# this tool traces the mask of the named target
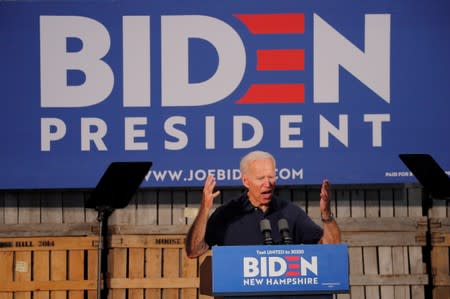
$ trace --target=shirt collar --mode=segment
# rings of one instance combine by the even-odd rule
[[[241,198],[242,210],[245,212],[252,212],[256,207],[253,206],[249,200],[247,192],[245,192]],[[268,209],[265,214],[269,214],[276,206],[276,202],[277,200],[275,196],[273,194],[271,201],[270,201]]]

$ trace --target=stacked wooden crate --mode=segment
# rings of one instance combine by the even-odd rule
[[[44,237],[16,237],[0,238],[0,298],[5,299],[70,299],[96,298],[97,278],[98,237],[94,236],[76,236],[62,237],[46,236]]]
[[[126,235],[112,235],[110,239],[109,262],[110,275],[109,282],[111,297],[115,299],[172,298],[198,298],[198,288],[199,284],[197,260],[187,258],[184,252],[184,235],[142,235],[128,234]]]

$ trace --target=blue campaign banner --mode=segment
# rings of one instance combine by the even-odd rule
[[[68,1],[0,1],[0,85],[1,91],[0,130],[0,189],[41,188],[93,188],[109,164],[115,161],[152,161],[153,165],[142,186],[168,187],[177,186],[201,186],[208,173],[215,175],[219,186],[240,185],[239,163],[241,156],[253,150],[269,150],[277,159],[277,176],[279,185],[318,184],[326,177],[334,184],[393,183],[417,181],[397,156],[402,153],[429,153],[450,174],[450,83],[450,32],[450,1],[399,0],[391,1],[346,0],[340,1],[291,0],[235,1],[153,0],[72,0]]]
[[[261,295],[312,294],[341,293],[349,292],[348,246],[344,244],[336,245],[302,245],[250,246],[216,246],[212,248],[212,290],[214,295]]]

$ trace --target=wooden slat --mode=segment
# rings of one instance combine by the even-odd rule
[[[184,248],[185,240],[185,235],[128,235],[118,236],[120,235],[113,235],[110,239],[110,246],[113,248],[132,248],[136,247],[141,248]]]
[[[448,288],[442,287],[436,287],[434,288],[432,293],[433,299],[447,299],[449,298],[448,293],[449,295],[449,291]]]
[[[424,285],[428,284],[428,278],[426,274],[417,274],[413,275],[405,274],[399,275],[395,274],[387,275],[366,274],[362,275],[350,275],[350,284],[353,286],[379,286],[384,285],[384,286],[407,285]]]
[[[164,263],[163,272],[163,278],[173,279],[174,282],[179,279],[180,268],[179,257],[179,249],[175,248],[167,248],[163,250],[163,261],[172,261],[169,263]],[[174,299],[178,298],[178,290],[173,283],[170,287],[163,290],[163,298],[169,298]]]
[[[95,249],[90,249],[92,250],[87,250],[88,254],[87,258],[88,260],[87,267],[87,279],[91,281],[95,281],[97,288],[98,268],[98,249],[94,250]],[[97,297],[97,289],[93,290],[88,290],[88,299],[96,299]]]
[[[55,223],[45,223],[43,224],[14,224],[0,225],[0,237],[18,237],[16,236],[24,237],[33,236],[31,237],[46,236],[76,236],[93,235],[97,225],[96,223],[71,223],[73,224],[61,223],[55,225]]]
[[[145,274],[146,278],[152,281],[159,279],[161,279],[163,262],[162,257],[162,249],[158,248],[150,248],[146,250],[146,261]],[[145,292],[146,298],[161,299],[161,293],[160,289],[155,289],[149,288],[147,284]]]
[[[23,281],[5,282],[1,284],[0,288],[0,292],[9,292],[23,293],[27,293],[32,291],[36,292],[47,291],[52,291],[52,298],[56,294],[65,296],[66,291],[78,292],[82,292],[84,290],[96,290],[96,281],[92,280],[70,281],[66,280],[60,281]],[[16,291],[20,290],[19,292]]]
[[[437,287],[447,287],[447,291],[449,289],[450,285],[450,277],[449,275],[441,274],[436,274],[433,278],[433,285]],[[450,293],[450,292],[448,293],[449,295]]]
[[[408,216],[408,203],[406,194],[406,190],[404,188],[400,188],[398,189],[394,189],[393,193],[394,199],[394,216],[397,217],[404,217]],[[402,296],[399,298],[403,298]]]
[[[44,282],[48,282],[50,279],[50,253],[47,249],[47,251],[38,251],[34,252],[33,275],[34,281]],[[41,289],[39,291],[35,291],[33,295],[35,299],[50,299],[50,293]]]
[[[379,262],[379,271],[380,275],[392,275],[393,277],[393,267],[392,252],[392,248],[388,246],[382,246],[378,248]],[[394,287],[389,285],[383,284],[380,288],[381,297],[384,298],[394,298]]]
[[[449,248],[447,247],[438,247],[436,246],[432,248],[431,257],[432,262],[433,284],[436,286],[433,290],[433,298],[444,298],[442,294],[450,294],[450,284],[447,284],[448,281],[450,281]]]
[[[393,191],[389,188],[384,189],[380,189],[379,193],[380,199],[380,219],[384,219],[386,218],[391,219],[394,215],[394,208]],[[379,271],[380,275],[393,275],[393,269],[392,246],[380,246],[378,249],[379,267]],[[394,286],[388,285],[380,285],[380,292],[381,298],[394,298]]]
[[[384,245],[393,246],[410,246],[414,245],[419,246],[424,246],[426,243],[426,232],[398,232],[387,234],[384,232],[372,232],[368,233],[362,232],[347,232],[343,231],[342,234],[342,238],[343,242],[351,246],[386,246]]]
[[[111,274],[111,277],[122,279],[122,278],[126,278],[127,266],[127,249],[123,248],[114,248],[109,250],[108,263],[109,267],[108,268]],[[111,297],[111,299],[126,299],[126,290],[123,288],[110,288],[109,294]]]
[[[40,215],[40,194],[31,192],[23,192],[19,197],[19,212],[18,223],[24,224],[27,223],[39,223],[41,218]]]
[[[109,232],[113,235],[131,235],[135,234],[140,235],[165,235],[186,234],[189,228],[189,225],[109,225]]]
[[[393,267],[393,274],[397,275],[404,274],[409,274],[408,257],[408,247],[392,247]],[[394,298],[405,299],[410,298],[409,286],[405,285],[406,286],[395,286],[394,291]]]
[[[445,200],[437,199],[433,199],[432,201],[432,205],[429,212],[429,216],[433,218],[443,218],[447,217],[447,201]]]
[[[69,266],[68,268],[69,272],[68,279],[71,281],[82,281],[84,278],[84,250],[69,250],[68,254],[69,262]],[[83,290],[69,290],[69,299],[83,299]]]
[[[98,237],[94,236],[88,236],[86,237],[24,237],[4,238],[0,238],[0,243],[3,244],[4,246],[0,247],[0,251],[9,251],[13,250],[17,252],[21,251],[56,250],[70,249],[74,250],[78,249],[95,248],[97,244]],[[8,246],[4,245],[8,244]]]
[[[200,207],[201,201],[202,192],[200,191],[192,190],[191,192],[191,190],[187,192],[187,195],[186,208],[189,209],[189,213],[185,213],[186,219],[189,226],[193,223]]]
[[[0,252],[0,277],[2,284],[5,283],[11,282],[13,281],[14,261],[14,253],[11,251],[7,252]],[[13,294],[12,292],[0,291],[0,299],[13,299]]]
[[[380,216],[384,218],[387,217],[393,217],[394,215],[394,207],[393,194],[392,189],[381,189],[379,194],[380,198]]]
[[[199,285],[199,278],[195,277],[193,278],[171,277],[163,278],[143,278],[139,279],[121,278],[111,278],[109,281],[111,289],[139,289],[143,288],[156,289],[164,289],[165,296],[177,296],[179,287],[180,288],[197,288]],[[170,295],[168,295],[170,291]]]
[[[192,259],[188,258],[184,250],[183,249],[182,256],[182,277],[183,279],[188,278],[193,278],[197,279],[198,275],[197,269],[198,269],[197,259]],[[191,287],[182,288],[181,295],[182,298],[196,298],[197,296],[197,289],[199,288],[199,284],[198,282],[195,286]]]
[[[350,194],[351,198],[351,216],[354,218],[360,218],[365,217],[365,209],[364,192],[359,190],[352,190]]]
[[[41,194],[40,203],[41,201],[41,222],[47,224],[61,224],[63,221],[62,191],[50,191]],[[58,226],[53,225],[54,228]],[[47,231],[46,229],[42,231]]]
[[[145,264],[143,263],[144,259],[144,248],[129,248],[128,265],[128,271],[129,275],[128,276],[131,280],[138,279],[143,279],[145,270],[144,268]],[[143,287],[138,289],[132,289],[128,291],[128,299],[143,299],[144,292]]]
[[[160,191],[158,194],[158,224],[165,225],[172,225],[172,203],[171,192],[167,191]]]
[[[125,207],[120,209],[116,209],[108,221],[108,223],[113,225],[116,224],[135,224],[136,222],[136,194],[133,195],[133,196]],[[110,199],[113,200],[115,199]]]
[[[307,206],[307,211],[308,215],[312,218],[320,219],[320,209],[319,205],[320,201],[320,190],[318,189],[312,189],[308,191],[307,196],[307,201],[308,199]]]
[[[66,251],[62,250],[51,250],[50,267],[50,273],[52,281],[57,281],[61,283],[67,283],[67,255]],[[62,290],[57,290],[51,291],[50,296],[53,299],[67,299],[67,291],[66,293],[67,288],[63,288]]]
[[[144,190],[137,193],[136,196],[136,224],[139,225],[153,225],[153,226],[157,224],[157,197],[156,192],[152,191]]]
[[[384,189],[380,189],[379,193],[380,199],[380,219],[386,219],[384,218],[392,219],[394,215],[394,207],[393,194],[392,189],[388,188]],[[392,275],[393,273],[392,246],[379,246],[378,249],[379,271],[380,275]],[[381,298],[394,298],[394,287],[389,285],[380,285],[380,292]]]
[[[420,186],[416,185],[410,185],[407,187],[408,193],[408,216],[422,216],[423,212],[422,211],[422,200],[423,202],[422,193],[422,189]]]
[[[425,232],[427,229],[427,217],[392,217],[370,218],[342,218],[340,217],[337,221],[341,230],[348,232],[412,232],[421,231]],[[320,219],[315,219],[313,220],[317,221]]]
[[[85,196],[84,192],[80,191],[74,191],[70,190],[65,192],[62,194],[63,212],[63,223],[81,223],[85,222],[85,210],[83,204],[85,200]]]
[[[182,225],[187,223],[184,214],[184,210],[186,206],[187,195],[185,191],[179,190],[175,190],[172,194],[172,225]]]
[[[410,273],[411,275],[418,274],[425,274],[426,272],[426,267],[423,261],[422,251],[422,247],[416,246],[411,246],[408,248],[409,252],[409,259]],[[412,299],[424,299],[424,288],[425,287],[421,286],[412,285],[411,288]]]
[[[18,194],[15,192],[8,192],[4,194],[4,224],[17,224],[18,222],[19,215]]]
[[[360,247],[349,247],[349,267],[350,273],[354,276],[360,276],[364,274],[363,270],[364,266],[363,261],[362,248]],[[362,286],[352,285],[350,286],[351,292],[351,294],[353,298],[363,298],[364,296],[364,287]]]
[[[363,249],[364,271],[364,275],[367,275],[378,276],[377,251],[376,247],[366,247]],[[366,298],[369,299],[375,298],[379,298],[380,294],[379,293],[379,287],[377,286],[370,286],[370,285],[365,287]],[[366,282],[365,285],[367,285]]]
[[[367,190],[365,196],[365,207],[366,217],[374,217],[378,218],[380,215],[380,208],[379,204],[380,199],[378,190]]]
[[[337,190],[335,193],[335,201],[332,201],[336,203],[336,212],[335,214],[338,218],[349,217],[351,216],[350,201],[350,192],[347,190]]]
[[[15,252],[15,282],[26,283],[31,280],[31,266],[32,268],[31,259],[31,252],[22,252]],[[18,289],[22,291],[15,291],[15,299],[31,299],[31,292],[26,291],[20,288]]]

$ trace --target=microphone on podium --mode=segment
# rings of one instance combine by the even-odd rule
[[[282,244],[293,244],[293,242],[292,238],[290,234],[289,227],[288,223],[286,219],[280,219],[278,222],[278,227],[280,234],[282,238]]]
[[[272,233],[270,221],[268,219],[264,219],[260,221],[260,230],[263,235],[263,244],[266,245],[271,245],[273,244],[273,240],[271,236],[271,231]]]

